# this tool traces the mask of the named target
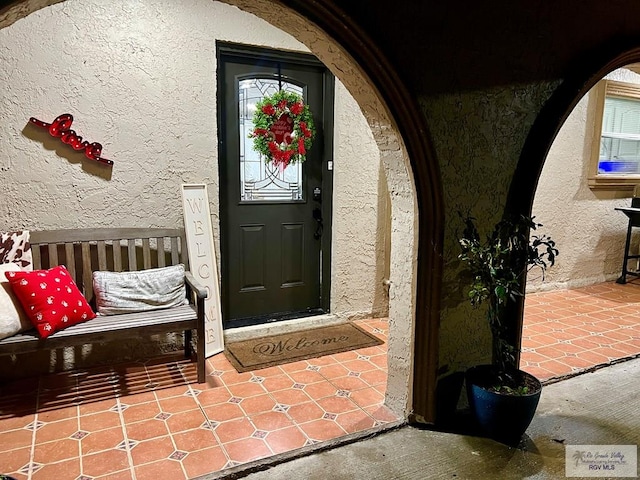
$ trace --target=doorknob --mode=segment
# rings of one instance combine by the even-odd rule
[[[323,226],[322,213],[320,208],[314,208],[313,213],[313,218],[316,220],[317,224],[316,230],[314,234],[314,237],[316,240],[321,238],[323,231]]]

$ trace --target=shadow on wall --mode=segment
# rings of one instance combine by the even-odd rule
[[[620,231],[620,234],[610,234],[601,236],[594,250],[594,260],[603,265],[603,269],[608,265],[617,265],[618,268],[608,271],[603,271],[603,276],[605,281],[610,281],[618,278],[622,270],[622,266],[624,255],[624,249],[626,237],[626,231]],[[631,252],[637,252],[640,247],[640,239],[636,236],[632,237]]]
[[[60,138],[52,137],[47,130],[36,126],[28,121],[22,131],[23,136],[29,139],[40,143],[43,147],[46,150],[55,152],[58,157],[66,159],[69,163],[82,165],[82,169],[87,173],[107,180],[111,180],[113,167],[89,159],[84,155],[84,150],[76,151],[71,146],[61,142]]]
[[[375,286],[374,296],[372,308],[372,315],[375,317],[385,317],[389,315],[389,297],[392,286],[388,282],[390,278],[391,227],[391,199],[382,162],[380,162],[378,180],[378,193],[377,197],[378,201],[377,212],[376,244],[375,251],[377,252],[376,271],[375,278],[380,280]]]
[[[539,276],[527,276],[527,293],[531,293],[564,289],[577,288],[599,283],[614,281],[620,276],[622,269],[626,231],[615,234],[604,234],[599,237],[596,245],[585,248],[576,248],[584,253],[574,261],[568,257],[566,261],[573,264],[569,273],[560,278],[554,278],[554,271],[548,272],[544,280]],[[633,236],[630,253],[638,252],[640,248],[640,240],[639,236]],[[590,272],[601,272],[595,276]],[[633,271],[633,263],[628,264]]]

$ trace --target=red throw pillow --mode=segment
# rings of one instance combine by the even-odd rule
[[[67,327],[95,318],[96,316],[64,266],[57,266],[48,270],[22,271],[14,271],[4,272],[15,295],[20,302],[31,322],[37,329],[41,337],[45,338]]]

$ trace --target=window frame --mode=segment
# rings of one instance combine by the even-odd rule
[[[625,190],[633,190],[640,182],[640,173],[634,174],[602,174],[598,173],[604,109],[606,96],[610,96],[636,100],[640,101],[640,84],[603,79],[591,90],[595,101],[595,115],[588,180],[589,188],[594,189]]]

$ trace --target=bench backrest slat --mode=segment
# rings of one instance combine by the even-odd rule
[[[129,239],[127,242],[128,257],[129,271],[133,271],[137,270],[136,243],[134,239]]]
[[[41,269],[41,261],[40,250],[38,249],[32,248],[32,257],[33,269],[36,270]]]
[[[107,261],[106,242],[103,240],[97,241],[98,268],[98,269],[103,271],[107,269]]]
[[[143,268],[146,269],[151,268],[151,262],[150,243],[150,239],[146,238],[142,240],[143,265]]]
[[[48,251],[50,262],[50,263],[54,265],[59,265],[58,261],[57,248],[55,244],[49,244],[48,247]]]
[[[87,242],[82,242],[81,245],[82,271],[82,285],[85,287],[84,290],[89,292],[89,296],[85,295],[85,296],[89,302],[93,298],[92,277],[92,262],[90,248],[90,244]],[[77,274],[74,278],[78,278]],[[81,283],[75,282],[79,285]]]
[[[113,245],[113,250],[114,264],[113,271],[116,272],[122,272],[123,270],[122,257],[120,245],[120,241],[118,240],[117,245],[115,242]],[[115,247],[117,246],[118,248]]]
[[[161,268],[162,267],[166,266],[166,259],[164,255],[163,256],[162,251],[163,250],[159,249],[157,250],[158,256],[158,264]],[[164,238],[156,238],[156,241],[158,245],[159,245],[164,242]]]
[[[74,246],[72,243],[65,243],[65,247],[66,259],[72,259],[67,261],[65,266],[72,276],[72,278],[76,278],[76,268]]]
[[[132,228],[110,229],[92,229],[37,231],[30,232],[34,269],[47,269],[61,264],[65,266],[88,301],[93,299],[92,273],[97,270],[105,270],[118,272],[163,267],[182,263],[189,268],[187,251],[183,229],[150,228],[150,229]]]
[[[175,264],[180,263],[180,259],[179,252],[178,242],[177,238],[171,238],[171,258],[172,264]]]

